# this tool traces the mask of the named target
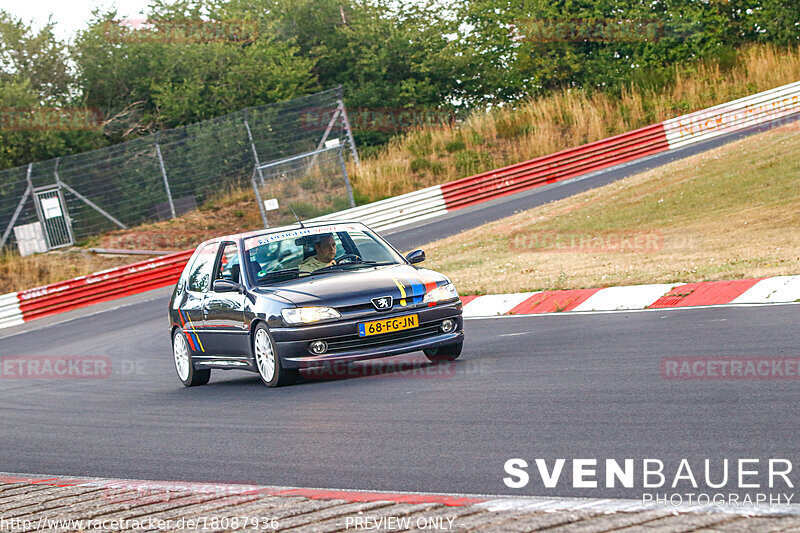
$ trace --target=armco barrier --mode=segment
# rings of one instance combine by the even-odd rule
[[[438,185],[424,189],[339,212],[334,213],[313,219],[312,221],[358,220],[377,230],[383,230],[446,214],[445,204],[442,194],[441,186]]]
[[[390,229],[504,196],[547,184],[581,176],[673,149],[704,141],[717,136],[779,121],[797,118],[800,111],[800,81],[754,95],[668,120],[664,122],[560,152],[407,194],[321,217],[315,220],[353,219],[361,221],[378,230]]]
[[[800,116],[800,81],[623,134],[495,170],[317,218],[313,221],[359,220],[378,230],[390,229],[442,215],[448,212],[543,185],[584,175],[669,150],[700,142],[721,135]],[[176,282],[192,251],[185,251],[96,274],[17,293],[0,295],[0,328],[25,321],[116,298],[170,285]]]
[[[707,109],[685,115],[648,127],[507,167],[454,181],[441,186],[447,212],[453,210],[546,184],[583,175],[669,150],[704,141],[717,136],[742,130],[795,116],[800,110],[800,81]]]
[[[668,120],[663,123],[670,148],[672,149],[707,140],[717,136],[741,130],[786,118],[800,112],[800,81],[730,102]]]
[[[668,150],[669,147],[663,126],[658,124],[550,155],[451,182],[441,186],[443,198],[448,211],[461,208],[535,187],[593,172]]]
[[[176,253],[110,270],[16,293],[0,296],[0,328],[113,299],[175,284],[194,250],[190,250]],[[9,309],[8,319],[2,318],[7,315],[5,309]],[[16,305],[16,315],[13,310]]]
[[[11,293],[0,296],[0,328],[7,327],[19,324],[23,322],[23,316],[20,310],[19,301],[17,297],[17,293]]]

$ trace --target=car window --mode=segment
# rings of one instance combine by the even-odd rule
[[[275,280],[275,273],[289,278],[308,275],[307,267],[303,266],[313,259],[318,259],[315,245],[322,237],[333,236],[336,245],[335,262],[344,256],[352,256],[346,259],[354,263],[366,264],[403,263],[402,258],[379,237],[360,225],[340,224],[336,225],[296,230],[250,238],[245,240],[246,261],[248,261],[248,271],[254,281],[265,279]],[[324,261],[316,263],[317,269],[331,261],[326,257]]]
[[[210,286],[211,281],[211,277],[214,261],[216,257],[217,243],[212,243],[204,246],[201,250],[194,262],[189,272],[187,286],[189,291],[202,292],[206,292]]]
[[[238,283],[240,283],[240,267],[238,253],[238,246],[234,243],[225,243],[221,251],[219,264],[214,279],[222,279]]]
[[[384,262],[393,260],[395,254],[384,245],[362,231],[353,230],[347,232],[347,236],[351,239],[356,249],[356,254],[366,261]]]

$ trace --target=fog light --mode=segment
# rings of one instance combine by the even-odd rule
[[[452,319],[446,319],[442,322],[441,326],[441,330],[445,333],[448,333],[454,330],[456,326],[456,321]]]
[[[327,351],[327,342],[319,340],[311,343],[310,348],[311,352],[318,355],[323,354]]]

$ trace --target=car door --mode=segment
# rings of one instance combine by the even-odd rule
[[[243,283],[241,271],[240,256],[237,243],[228,241],[222,243],[216,264],[211,286],[205,301],[204,314],[204,328],[207,340],[206,352],[215,355],[234,355],[239,356],[249,354],[249,333],[245,321],[245,312],[246,296],[240,292],[214,292],[213,287],[213,281],[220,279],[231,281],[239,284]]]
[[[213,272],[218,246],[217,242],[204,245],[196,257],[188,272],[185,282],[185,290],[179,307],[180,323],[186,335],[190,348],[196,353],[203,354],[207,353],[207,336],[204,326],[204,310]]]

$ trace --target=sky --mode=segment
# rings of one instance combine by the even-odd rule
[[[149,0],[0,0],[0,8],[16,17],[21,18],[26,22],[33,22],[34,28],[39,28],[46,23],[50,14],[56,23],[55,31],[58,38],[65,40],[71,39],[79,29],[84,28],[90,19],[92,10],[98,6],[104,9],[116,8],[121,18],[142,18],[141,12],[147,7]]]

